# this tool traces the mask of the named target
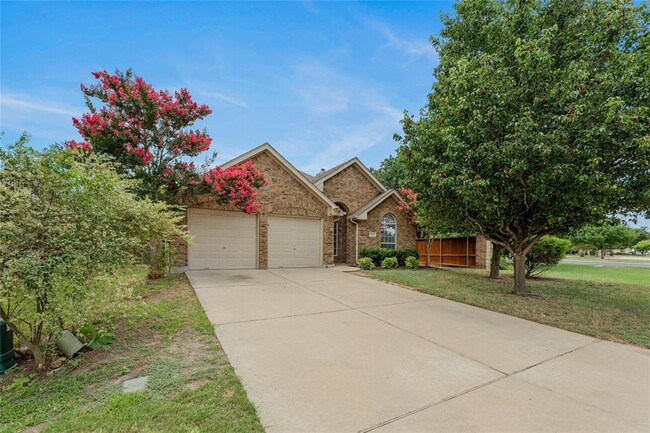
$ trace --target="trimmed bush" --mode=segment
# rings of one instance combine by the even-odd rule
[[[420,266],[419,259],[413,256],[410,256],[406,258],[405,263],[406,268],[411,269],[418,269]]]
[[[527,256],[525,261],[526,277],[535,276],[547,271],[551,268],[559,263],[565,256],[571,244],[569,240],[560,238],[553,236],[544,236],[537,242]]]
[[[391,249],[375,247],[361,247],[359,250],[359,257],[367,257],[371,259],[376,266],[380,266],[384,259],[388,257],[393,257],[397,258],[399,266],[404,266],[406,258],[412,256],[417,258],[419,255],[416,248]]]
[[[384,269],[398,268],[398,261],[396,257],[387,257],[382,261],[381,266]]]
[[[357,263],[358,267],[362,270],[371,270],[375,268],[375,265],[370,257],[363,257],[359,259]]]
[[[397,257],[399,266],[405,266],[407,257],[415,257],[416,259],[420,256],[416,248],[401,248],[403,249],[399,249],[395,250],[395,257]]]

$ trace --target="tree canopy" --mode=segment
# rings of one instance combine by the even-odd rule
[[[44,364],[46,352],[52,348],[53,338],[62,330],[90,324],[98,302],[111,302],[116,297],[109,276],[143,250],[152,237],[185,237],[179,215],[162,202],[154,202],[131,193],[135,181],[126,180],[115,171],[114,164],[104,156],[54,147],[39,152],[26,145],[27,137],[23,136],[17,143],[0,152],[0,314],[21,341],[31,349],[38,365]]]
[[[406,169],[409,186],[416,192],[422,207],[432,212],[451,214],[466,219],[473,229],[510,251],[515,261],[515,293],[525,292],[525,256],[542,236],[562,233],[619,212],[648,212],[650,199],[650,60],[649,12],[646,4],[636,6],[630,1],[578,0],[525,1],[467,0],[457,3],[455,16],[445,15],[440,36],[432,39],[440,58],[431,92],[419,118],[404,116],[400,150]]]
[[[219,202],[230,205],[250,213],[258,209],[256,189],[266,183],[264,176],[251,162],[227,168],[196,167],[191,158],[209,150],[212,140],[206,130],[190,129],[195,123],[213,112],[207,105],[195,103],[187,89],[183,88],[173,93],[166,90],[156,90],[141,77],[135,76],[131,70],[124,72],[116,70],[114,74],[102,71],[92,73],[97,82],[88,86],[81,84],[88,111],[79,118],[73,118],[73,124],[86,142],[68,141],[68,147],[111,155],[120,164],[118,168],[139,181],[137,192],[154,200],[162,200],[173,203],[181,202],[185,193],[211,193]]]
[[[398,189],[406,186],[406,176],[404,166],[401,160],[397,157],[390,155],[380,163],[380,167],[376,169],[371,167],[370,170],[388,189]]]
[[[639,234],[638,230],[619,224],[607,222],[599,225],[591,225],[585,226],[576,231],[571,240],[575,246],[600,249],[602,258],[605,258],[605,249],[612,248],[630,247],[635,244]]]

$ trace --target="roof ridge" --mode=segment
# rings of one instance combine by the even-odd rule
[[[326,176],[332,172],[335,171],[342,166],[347,164],[356,159],[358,159],[357,157],[353,157],[353,158],[347,160],[337,165],[326,170],[321,171],[315,175],[314,175],[312,180],[317,181],[321,178]]]

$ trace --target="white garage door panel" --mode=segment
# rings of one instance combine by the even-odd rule
[[[256,255],[257,245],[256,241],[257,225],[256,216],[237,213],[228,213],[199,209],[189,209],[189,230],[194,239],[189,248],[189,269],[243,269],[256,268]]]
[[[268,268],[293,267],[320,267],[322,262],[322,227],[321,220],[297,218],[268,217]]]

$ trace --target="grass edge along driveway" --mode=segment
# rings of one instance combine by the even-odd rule
[[[396,284],[435,296],[471,305],[602,339],[650,348],[650,269],[632,268],[596,268],[591,265],[560,265],[543,277],[528,280],[529,295],[523,297],[512,294],[512,275],[508,272],[502,272],[502,276],[496,280],[488,279],[486,270],[459,268],[425,268],[415,271],[406,269],[361,271],[360,275]]]
[[[129,297],[113,306],[105,306],[104,318],[99,325],[117,334],[116,342],[102,349],[85,353],[74,359],[66,361],[60,369],[49,373],[36,373],[24,363],[6,375],[0,375],[0,433],[18,432],[35,425],[34,431],[47,432],[220,432],[251,433],[264,431],[254,407],[219,344],[214,331],[185,276],[180,275],[153,282],[145,281],[146,268],[124,269],[122,277],[133,289]],[[125,394],[120,391],[123,380],[149,375],[149,385],[147,391]]]

